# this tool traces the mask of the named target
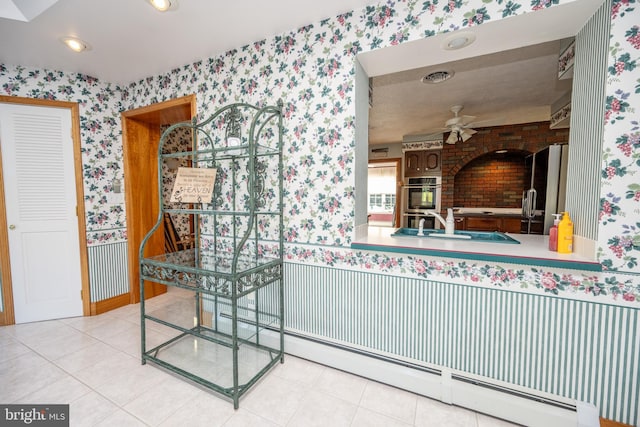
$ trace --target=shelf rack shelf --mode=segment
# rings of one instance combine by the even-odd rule
[[[254,106],[242,103],[232,104],[219,110],[206,120],[199,123],[195,120],[170,126],[162,133],[158,151],[158,183],[160,196],[158,220],[143,240],[139,250],[140,271],[142,363],[151,362],[230,398],[237,410],[240,397],[278,362],[284,362],[283,255],[282,102],[276,106]],[[154,235],[164,233],[164,214],[179,217],[193,229],[193,247],[159,254],[149,254],[148,245]],[[179,310],[148,308],[144,296],[145,284],[150,282],[183,289],[193,293],[193,301]],[[197,174],[199,168],[216,169],[215,181],[207,193],[187,185],[176,189],[176,176],[185,166]],[[168,338],[159,342],[148,337],[150,324],[160,325]],[[186,136],[191,140],[189,149],[176,150],[172,141]],[[172,201],[166,201],[166,190],[173,186]],[[199,193],[196,199],[177,195]],[[169,162],[178,163],[179,167],[170,169]]]

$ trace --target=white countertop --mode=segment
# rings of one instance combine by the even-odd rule
[[[569,268],[575,265],[576,269],[585,263],[584,269],[593,269],[600,266],[598,262],[573,254],[562,254],[548,250],[548,236],[536,235],[504,233],[520,242],[520,244],[496,243],[440,238],[405,236],[390,236],[397,229],[389,227],[379,227],[369,226],[367,236],[352,242],[352,248],[403,253],[422,254],[430,256],[442,256],[455,258],[474,259],[481,260],[494,257],[508,262],[541,265],[548,265]]]

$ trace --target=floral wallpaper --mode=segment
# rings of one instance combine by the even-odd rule
[[[638,25],[634,16],[635,0],[613,1],[606,116],[599,237],[599,258],[607,272],[594,275],[573,272],[567,275],[555,269],[483,264],[459,261],[454,263],[417,257],[399,257],[348,250],[354,234],[354,175],[355,113],[354,62],[356,54],[369,51],[554,6],[563,2],[557,0],[503,1],[388,0],[251,44],[120,87],[82,75],[0,63],[0,90],[1,94],[72,101],[80,103],[86,213],[89,245],[126,240],[125,205],[109,202],[112,178],[122,178],[122,154],[120,112],[193,93],[197,95],[199,118],[205,118],[221,106],[238,101],[259,104],[284,100],[285,124],[285,178],[284,204],[287,259],[293,262],[318,262],[328,266],[345,263],[386,274],[412,274],[476,283],[474,277],[496,286],[532,290],[560,296],[583,292],[609,303],[640,307],[640,276],[637,272],[640,249],[640,189],[637,178],[640,168],[640,132],[637,119],[637,106],[640,102]]]
[[[71,74],[60,71],[42,70],[21,66],[12,66],[0,63],[0,94],[6,95],[75,102],[79,104],[81,136],[81,146],[83,162],[84,196],[88,245],[126,239],[125,222],[125,211],[123,203],[110,203],[109,196],[112,192],[112,183],[114,179],[123,180],[120,112],[124,110],[121,101],[121,90],[116,86],[103,83],[92,77],[80,74]]]
[[[612,40],[610,44],[607,83],[604,144],[602,179],[602,190],[600,203],[599,258],[604,267],[609,270],[640,271],[640,182],[638,174],[640,170],[640,125],[638,121],[640,110],[640,30],[638,23],[637,1],[614,0],[611,12]]]

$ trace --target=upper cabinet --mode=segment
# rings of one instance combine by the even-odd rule
[[[404,154],[404,177],[415,177],[427,175],[432,175],[441,171],[441,150],[421,150],[417,151],[406,151]]]

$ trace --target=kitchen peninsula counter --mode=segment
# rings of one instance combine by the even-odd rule
[[[504,262],[516,264],[531,265],[590,271],[601,271],[601,265],[593,260],[573,254],[561,254],[548,250],[548,236],[538,235],[505,233],[520,243],[492,243],[444,238],[440,238],[405,236],[390,236],[397,229],[388,227],[376,227],[370,226],[366,237],[358,239],[351,244],[352,249],[386,252],[483,261]]]

